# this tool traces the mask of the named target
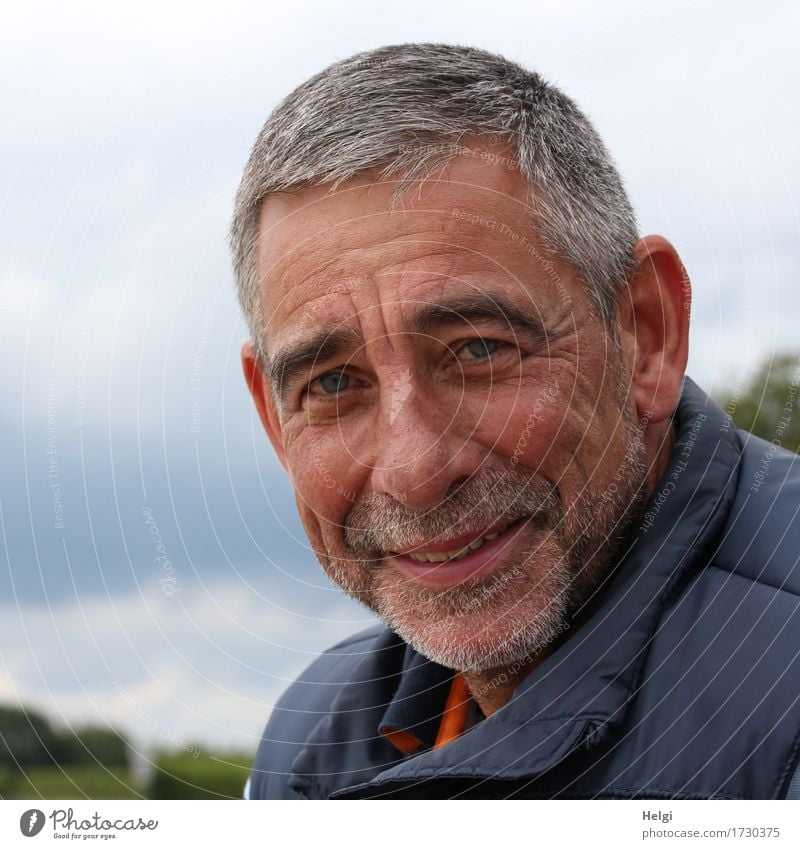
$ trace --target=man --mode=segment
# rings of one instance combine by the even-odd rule
[[[766,444],[732,427],[730,420],[685,374],[691,285],[674,248],[661,236],[640,237],[621,181],[594,129],[568,98],[534,74],[493,54],[460,46],[412,44],[383,48],[339,62],[301,85],[274,110],[256,142],[239,189],[231,234],[239,296],[252,338],[241,350],[245,376],[263,426],[295,488],[298,509],[314,550],[331,580],[386,622],[327,651],[292,685],[273,711],[248,784],[250,798],[465,797],[774,798],[789,794],[800,742],[798,499],[800,477],[788,452],[772,450],[768,470],[761,469]]]

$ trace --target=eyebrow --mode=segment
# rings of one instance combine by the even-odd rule
[[[503,294],[483,292],[446,299],[440,302],[421,304],[411,315],[408,324],[408,332],[427,336],[433,331],[450,326],[491,321],[511,328],[521,335],[537,343],[545,343],[553,337],[553,331],[547,329],[541,320],[529,314]],[[315,366],[335,358],[348,355],[364,344],[361,336],[354,328],[339,325],[328,328],[321,328],[304,341],[287,347],[275,355],[268,364],[268,375],[274,391],[282,403],[286,402],[291,389],[301,377]]]
[[[513,302],[505,294],[483,292],[447,299],[441,302],[423,305],[412,314],[409,324],[412,332],[425,335],[444,327],[460,324],[493,321],[504,325],[535,341],[545,341],[551,334],[540,319],[530,314]]]

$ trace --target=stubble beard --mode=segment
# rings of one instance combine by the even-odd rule
[[[345,554],[328,556],[325,570],[344,592],[370,609],[407,643],[425,657],[448,668],[475,673],[526,663],[568,629],[580,607],[609,573],[641,517],[646,497],[646,452],[641,430],[627,408],[623,415],[626,451],[615,488],[589,494],[587,484],[581,497],[566,510],[557,487],[517,466],[510,470],[487,468],[479,480],[471,481],[435,510],[422,513],[404,507],[389,496],[367,496],[355,502],[344,523]],[[441,589],[424,586],[388,565],[385,552],[401,549],[408,540],[452,536],[462,528],[488,526],[503,516],[516,517],[535,514],[514,542],[520,553],[489,574]]]

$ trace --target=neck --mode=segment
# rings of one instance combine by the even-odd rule
[[[524,661],[513,664],[479,672],[462,672],[463,677],[469,688],[472,698],[476,701],[482,712],[487,717],[504,705],[510,700],[516,687],[567,638],[573,627],[560,634],[558,639],[542,648]]]

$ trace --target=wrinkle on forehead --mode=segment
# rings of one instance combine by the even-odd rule
[[[258,255],[263,274],[263,307],[267,315],[268,347],[318,323],[350,322],[358,317],[358,310],[372,305],[383,311],[397,300],[428,301],[452,282],[474,274],[504,275],[509,283],[535,279],[535,258],[523,255],[517,240],[500,231],[500,224],[532,239],[528,187],[517,172],[477,165],[474,158],[452,164],[446,179],[426,183],[424,195],[414,196],[411,206],[391,207],[393,184],[354,180],[352,186],[332,192],[321,186],[302,190],[298,196],[269,196],[262,206]],[[464,220],[463,212],[475,213],[483,221],[495,221],[497,228]]]
[[[337,274],[336,262],[328,264],[326,272],[288,288],[281,302],[271,309],[268,330],[271,339],[284,341],[284,333],[294,338],[296,333],[318,326],[319,321],[348,323],[366,310],[398,308],[401,316],[421,303],[434,300],[445,292],[450,282],[475,278],[480,279],[488,273],[484,261],[476,254],[446,245],[430,246],[425,252],[411,256],[397,256],[382,263],[380,270],[348,275],[344,268]]]

